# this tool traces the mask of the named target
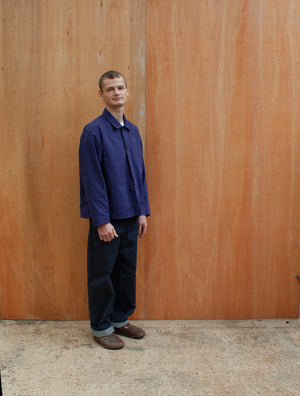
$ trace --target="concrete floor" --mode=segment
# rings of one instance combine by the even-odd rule
[[[124,339],[126,345],[124,349],[116,351],[106,350],[94,342],[90,334],[88,321],[63,322],[43,321],[0,321],[0,364],[3,396],[24,395],[88,395],[138,395],[145,396],[202,395],[300,395],[300,320],[248,320],[246,321],[139,321],[131,322],[143,327],[148,335],[141,340]]]

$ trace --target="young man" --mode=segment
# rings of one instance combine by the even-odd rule
[[[99,94],[105,105],[104,113],[84,127],[80,142],[79,155],[80,177],[80,200],[81,217],[90,219],[87,265],[88,271],[88,290],[91,330],[96,342],[109,349],[121,349],[125,344],[116,334],[138,339],[143,338],[145,331],[128,323],[128,317],[135,311],[137,236],[142,237],[146,233],[147,225],[147,217],[150,213],[144,166],[142,143],[137,127],[127,120],[124,115],[124,106],[127,100],[129,92],[125,78],[121,73],[114,71],[108,71],[102,75],[99,81]]]

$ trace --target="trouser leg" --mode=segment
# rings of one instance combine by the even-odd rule
[[[113,327],[110,321],[110,317],[112,313],[114,305],[115,293],[111,277],[118,255],[120,239],[115,237],[111,242],[104,242],[99,239],[98,232],[91,221],[88,240],[88,255],[87,259],[88,281],[88,294],[91,328],[93,335],[100,336],[108,335],[114,331]]]
[[[128,322],[128,317],[134,312],[136,304],[136,272],[137,250],[138,218],[133,218],[124,220],[112,221],[119,237],[114,239],[110,242],[104,242],[100,240],[97,230],[90,221],[90,226],[88,242],[88,293],[91,327],[93,335],[101,337],[109,334],[113,332],[113,326],[120,327]]]
[[[115,327],[120,327],[128,322],[128,317],[134,312],[136,305],[136,274],[137,252],[138,219],[135,218],[114,222],[113,220],[112,222],[118,233],[120,240],[118,255],[111,277],[115,293],[113,309],[110,319]]]

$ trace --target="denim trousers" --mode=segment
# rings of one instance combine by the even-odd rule
[[[137,252],[138,217],[128,219],[116,220],[111,221],[119,237],[109,242],[100,241],[97,230],[90,219],[90,226],[88,240],[87,264],[88,280],[88,293],[90,320],[92,334],[99,337],[111,334],[114,330],[114,327],[120,327],[128,323],[128,317],[134,312],[136,305],[136,274]]]

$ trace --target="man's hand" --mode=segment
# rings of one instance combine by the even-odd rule
[[[116,237],[117,239],[118,235],[115,229],[111,223],[107,223],[97,227],[97,230],[100,240],[105,242],[109,242]]]
[[[140,239],[146,232],[147,228],[147,219],[145,215],[140,215],[138,221],[138,235]]]

